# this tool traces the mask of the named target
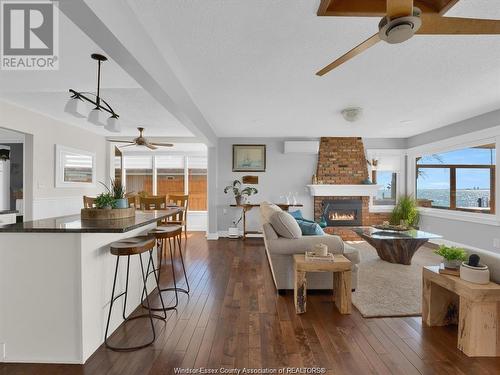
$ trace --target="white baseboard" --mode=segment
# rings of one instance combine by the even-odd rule
[[[207,233],[206,235],[206,239],[209,240],[218,240],[219,238],[219,234],[217,233]]]

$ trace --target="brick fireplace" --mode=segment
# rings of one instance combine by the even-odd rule
[[[368,177],[368,170],[362,138],[352,137],[321,137],[318,159],[316,176],[319,184],[346,185],[361,185]],[[380,224],[389,218],[389,213],[369,213],[369,196],[360,196],[314,196],[314,210],[315,220],[319,221],[324,215],[328,225],[324,232],[340,235],[345,240],[359,240],[358,236],[348,228],[354,226]]]

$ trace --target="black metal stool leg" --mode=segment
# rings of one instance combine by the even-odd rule
[[[127,256],[127,270],[125,291],[115,296],[114,296],[120,256],[117,256],[117,260],[115,269],[115,273],[113,283],[112,293],[105,334],[105,346],[110,349],[116,351],[135,351],[146,347],[152,344],[156,338],[156,331],[155,333],[153,318],[164,320],[167,318],[165,313],[164,317],[154,314],[149,308],[147,314],[143,314],[131,317],[125,317],[126,311],[126,303],[128,292],[128,283],[130,266],[130,256]],[[113,346],[108,343],[108,333],[110,320],[114,301],[124,295],[125,300],[122,314],[125,323],[135,319],[148,317],[150,320],[153,336],[152,340],[148,341],[147,343],[136,346],[128,347],[119,347]],[[144,269],[144,265],[142,259],[142,254],[139,254],[140,265],[143,283],[143,289],[146,293],[146,302],[149,307],[149,299],[147,291],[147,277]],[[149,256],[149,261],[152,261],[152,250]],[[163,305],[163,300],[160,298]]]
[[[163,249],[166,244],[166,239],[159,239],[158,242],[160,242],[161,240],[160,261],[159,267],[155,268],[153,263],[153,271],[149,271],[149,266],[148,269],[147,276],[152,273],[154,273],[156,278],[162,307],[149,307],[144,304],[144,289],[143,293],[141,305],[145,308],[155,311],[165,311],[176,309],[178,305],[178,299],[177,290],[173,288],[160,288],[160,281],[161,269],[163,261]],[[165,306],[161,294],[166,291],[175,291],[175,304],[171,306]],[[172,276],[173,274],[174,285],[176,285],[175,273],[174,266],[174,256],[172,252],[172,247],[169,238],[168,240],[171,258]],[[158,273],[156,275],[155,269]]]
[[[108,332],[111,314],[112,312],[112,308],[115,300],[114,295],[118,270],[119,262],[119,256],[117,256],[113,283],[111,299],[108,316],[106,325],[105,336],[105,345],[106,347],[110,347],[107,341],[108,337]]]
[[[189,294],[190,290],[190,288],[187,275],[183,258],[181,242],[181,236],[179,236],[178,239],[178,248],[180,256],[182,266],[183,270],[184,277],[187,288],[188,289],[177,287],[178,291],[183,292],[187,294]]]

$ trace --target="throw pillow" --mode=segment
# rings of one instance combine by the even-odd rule
[[[274,204],[267,202],[262,202],[260,205],[260,211],[262,219],[262,222],[265,223],[270,222],[270,216],[276,212],[282,212],[281,208]]]
[[[297,239],[302,236],[302,232],[296,220],[289,213],[284,211],[280,211],[272,214],[270,218],[270,223],[275,231],[282,237],[293,239]]]
[[[307,220],[302,220],[298,219],[296,220],[302,232],[302,235],[325,235],[325,234],[322,228],[317,223]]]
[[[301,210],[295,210],[297,211],[289,212],[295,219],[303,219],[303,216]]]

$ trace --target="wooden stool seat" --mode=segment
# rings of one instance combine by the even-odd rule
[[[111,254],[118,256],[124,256],[140,254],[150,250],[155,246],[155,238],[150,236],[138,236],[136,237],[129,238],[114,242],[110,244],[110,248]]]
[[[181,235],[182,231],[182,226],[180,225],[163,225],[155,228],[148,232],[149,235],[153,236],[158,239],[163,238],[173,238],[173,237]]]

